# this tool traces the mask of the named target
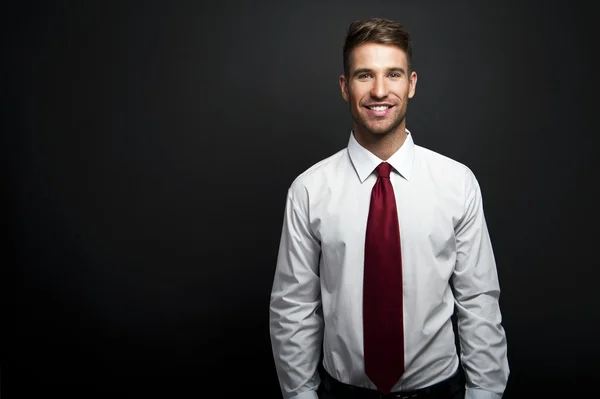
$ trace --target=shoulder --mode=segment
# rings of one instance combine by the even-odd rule
[[[439,195],[458,199],[460,203],[466,203],[481,196],[481,190],[480,185],[476,176],[472,169],[464,163],[435,151],[421,146],[415,146],[415,150],[416,174],[426,181],[432,182]]]
[[[328,182],[335,178],[336,174],[339,169],[340,165],[345,163],[348,158],[347,149],[346,147],[333,154],[313,164],[295,177],[289,187],[288,195],[295,203],[304,203],[308,202],[309,197],[317,195],[321,191],[328,186]]]
[[[469,166],[457,160],[425,147],[415,145],[415,150],[416,158],[422,167],[435,177],[448,179],[455,181],[476,180],[475,175]]]

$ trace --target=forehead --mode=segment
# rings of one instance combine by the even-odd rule
[[[383,69],[395,67],[399,67],[407,70],[408,64],[405,52],[397,46],[384,44],[372,43],[365,43],[355,47],[350,55],[350,69],[353,70],[360,68],[379,69]]]

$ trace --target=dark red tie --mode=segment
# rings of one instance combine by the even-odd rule
[[[366,232],[364,270],[363,306],[364,348],[365,372],[380,392],[387,394],[398,381],[404,370],[403,302],[402,279],[402,267],[399,224],[394,193],[390,178],[391,165],[383,161],[376,169],[378,178],[372,190]]]

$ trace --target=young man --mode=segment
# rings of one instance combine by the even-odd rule
[[[411,65],[412,48],[410,35],[402,25],[385,19],[371,19],[351,23],[344,47],[344,72],[339,79],[342,96],[348,102],[353,120],[353,128],[346,148],[312,166],[295,179],[288,190],[282,233],[270,303],[270,331],[275,364],[284,398],[376,398],[385,393],[389,397],[434,398],[502,398],[509,374],[506,341],[499,306],[500,289],[494,257],[484,215],[480,187],[469,167],[415,144],[406,126],[407,101],[415,95],[417,76]],[[456,309],[461,355],[457,352],[451,317]]]

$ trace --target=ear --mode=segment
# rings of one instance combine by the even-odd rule
[[[344,74],[341,74],[339,78],[339,83],[343,98],[347,103],[349,98],[348,89],[348,82]]]
[[[409,80],[409,89],[408,98],[413,98],[414,94],[415,95],[417,80],[417,74],[414,70],[410,75]]]

